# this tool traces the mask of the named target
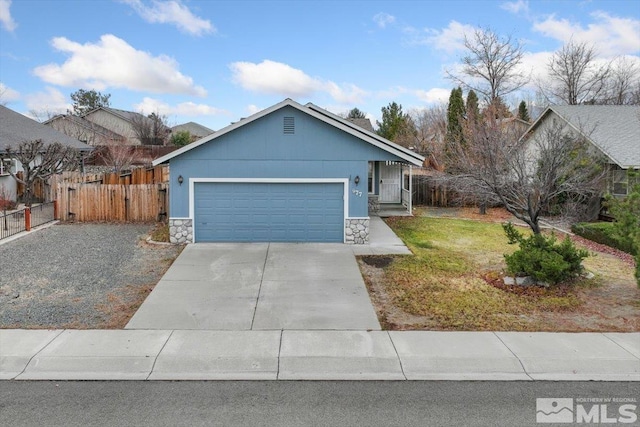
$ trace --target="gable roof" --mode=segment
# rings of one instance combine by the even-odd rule
[[[398,145],[342,118],[316,106],[310,103],[304,106],[288,98],[283,101],[257,113],[247,118],[234,123],[212,134],[157,159],[153,161],[153,166],[167,162],[171,159],[208,142],[216,139],[238,128],[246,125],[282,108],[289,106],[298,110],[362,140],[394,155],[407,162],[417,166],[422,166],[424,158],[416,153]]]
[[[91,132],[101,135],[110,140],[123,140],[125,137],[93,122],[84,118],[70,114],[59,114],[42,123],[45,125],[52,126],[55,121],[68,121]]]
[[[525,136],[533,131],[553,112],[586,138],[612,161],[623,169],[640,167],[640,106],[634,106],[566,105],[564,106],[552,106],[547,108],[526,132]]]
[[[347,120],[371,132],[374,132],[374,129],[372,125],[370,120],[367,118],[347,118]]]
[[[36,140],[41,139],[46,145],[58,142],[63,145],[73,147],[82,151],[91,151],[92,147],[60,132],[50,127],[31,119],[4,106],[0,106],[0,152],[5,152],[10,145],[14,147],[25,141]]]
[[[133,122],[136,118],[140,119],[141,117],[146,118],[145,116],[139,113],[107,107],[98,107],[82,115],[83,119],[97,111],[101,110],[111,114],[129,122]]]
[[[213,130],[198,123],[192,121],[190,122],[178,125],[172,127],[172,132],[187,131],[192,135],[200,137],[207,136],[215,132]]]

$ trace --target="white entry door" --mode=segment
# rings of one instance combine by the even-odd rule
[[[392,164],[380,163],[380,188],[379,203],[401,203],[401,164]]]

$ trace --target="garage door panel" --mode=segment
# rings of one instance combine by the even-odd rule
[[[343,242],[344,225],[343,184],[337,183],[195,183],[195,230],[197,242],[214,241],[272,241],[277,242],[298,241]]]

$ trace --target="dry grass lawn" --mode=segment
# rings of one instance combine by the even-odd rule
[[[632,265],[610,254],[594,252],[584,263],[586,269],[596,274],[594,279],[579,278],[569,283],[548,288],[534,287],[525,288],[504,286],[501,277],[504,266],[503,254],[517,250],[517,245],[508,245],[501,226],[490,218],[488,222],[466,219],[415,217],[389,219],[388,223],[413,252],[413,256],[377,257],[360,257],[359,262],[382,324],[388,329],[473,330],[556,331],[640,331],[640,291],[634,282]]]

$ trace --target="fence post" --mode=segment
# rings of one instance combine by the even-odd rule
[[[26,209],[25,207],[25,217],[24,215],[25,223],[25,230],[27,231],[31,231],[31,209],[27,207]]]
[[[54,219],[58,219],[58,200],[56,199],[53,200]]]

